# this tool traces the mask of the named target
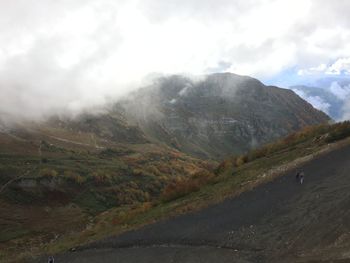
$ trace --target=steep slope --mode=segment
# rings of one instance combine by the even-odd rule
[[[196,159],[167,146],[153,144],[144,139],[142,131],[116,118],[107,115],[98,117],[85,117],[80,120],[51,120],[47,123],[38,124],[28,123],[10,127],[3,127],[0,133],[0,262],[20,251],[29,252],[28,245],[29,240],[32,248],[44,243],[53,242],[57,237],[84,230],[92,225],[97,215],[113,207],[118,207],[125,216],[136,207],[142,206],[159,199],[165,186],[173,181],[194,176],[209,175],[214,163]]]
[[[213,172],[216,162],[196,158],[221,158],[229,154],[239,153],[309,125],[326,122],[330,119],[324,114],[317,111],[291,91],[265,86],[256,79],[230,74],[213,74],[201,80],[194,81],[186,77],[176,76],[158,79],[153,85],[139,90],[117,103],[110,105],[96,114],[88,113],[73,118],[63,117],[53,117],[47,121],[39,123],[23,122],[9,126],[3,123],[0,127],[0,250],[7,253],[3,258],[19,249],[26,248],[29,239],[33,247],[40,247],[42,243],[54,242],[57,235],[66,236],[75,231],[89,230],[95,219],[112,209],[118,210],[112,221],[113,226],[122,226],[135,212],[149,209],[158,202],[165,202],[199,189],[202,185],[217,179]]]
[[[102,206],[100,210],[111,207],[150,200],[160,194],[164,185],[175,178],[192,176],[198,172],[210,170],[211,163],[191,157],[167,146],[153,144],[145,141],[142,132],[136,128],[127,126],[124,129],[138,132],[126,134],[123,143],[119,142],[120,138],[115,139],[116,133],[111,132],[95,133],[86,131],[94,129],[95,125],[89,125],[85,127],[86,121],[77,122],[57,121],[57,128],[46,124],[32,124],[0,131],[0,185],[4,185],[13,179],[19,178],[3,190],[0,196],[10,202],[27,203],[26,196],[33,202],[50,204],[49,196],[51,192],[60,192],[63,199],[58,201],[64,203],[75,202],[82,191],[88,189],[92,192],[98,193],[100,201],[93,203]],[[90,209],[89,205],[85,203],[85,208]],[[102,201],[108,196],[108,201]],[[98,123],[102,123],[100,118]],[[133,193],[128,193],[129,189]],[[40,200],[46,196],[45,200]]]
[[[195,81],[182,76],[172,76],[159,79],[152,85],[135,92],[127,99],[121,102],[129,119],[138,124],[148,136],[154,140],[163,142],[182,151],[199,157],[210,158],[221,158],[234,153],[241,153],[255,147],[268,142],[309,125],[314,125],[330,121],[327,115],[315,109],[311,105],[300,98],[292,91],[275,87],[267,87],[257,80],[252,78],[229,73],[209,75],[202,80]]]
[[[326,152],[294,169],[290,169],[270,182],[261,185],[234,198],[229,198],[224,201],[201,210],[168,219],[113,237],[96,242],[86,246],[76,253],[65,253],[56,257],[60,260],[66,262],[76,262],[80,260],[87,262],[98,262],[103,256],[106,262],[112,262],[119,259],[125,262],[152,262],[156,261],[169,262],[223,262],[280,262],[348,262],[350,257],[348,252],[350,245],[349,181],[348,172],[349,168],[350,148],[349,139],[340,144],[331,151]],[[305,182],[301,185],[295,178],[295,174],[299,169],[305,172]],[[239,174],[231,170],[228,176],[232,182]],[[280,151],[274,156],[269,156],[269,160],[281,155],[288,156],[284,151]],[[302,150],[304,142],[297,146]],[[294,151],[295,147],[291,145],[290,152]],[[216,184],[210,187],[218,189]],[[197,195],[204,196],[204,191]],[[349,136],[349,127],[346,132]]]
[[[169,262],[214,262],[217,257],[223,262],[280,262],[348,262],[350,258],[348,251],[350,247],[350,221],[349,202],[350,194],[348,190],[349,180],[348,169],[349,171],[350,146],[349,139],[330,150],[305,163],[294,169],[290,169],[271,181],[239,195],[199,211],[178,216],[149,225],[142,228],[96,242],[84,247],[78,253],[67,253],[57,256],[58,259],[67,262],[96,262],[106,254],[105,261],[110,263],[117,259],[127,262],[152,262],[156,261]],[[305,180],[302,185],[296,180],[295,175],[300,169],[305,173]],[[234,180],[239,174],[231,170],[229,174],[229,180]],[[269,158],[275,158],[279,155],[286,155],[284,150]],[[296,147],[303,148],[304,141]],[[197,196],[205,196],[204,191]],[[295,145],[289,149],[294,152]],[[349,137],[349,127],[346,133]]]

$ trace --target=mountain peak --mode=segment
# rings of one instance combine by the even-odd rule
[[[141,126],[147,135],[154,140],[164,142],[170,146],[174,146],[174,140],[177,149],[196,156],[208,158],[220,158],[233,153],[241,153],[257,146],[268,142],[309,125],[324,123],[330,120],[327,115],[315,109],[311,105],[300,98],[292,91],[271,86],[268,87],[256,79],[231,73],[216,73],[205,76],[202,80],[193,80],[187,77],[177,75],[163,78],[154,85],[135,93],[133,97],[122,104],[127,115]],[[153,117],[147,117],[147,112],[151,112]]]

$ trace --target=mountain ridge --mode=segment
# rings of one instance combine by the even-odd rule
[[[219,179],[215,172],[220,158],[237,153],[243,153],[247,150],[279,137],[284,134],[312,124],[320,124],[329,121],[329,117],[317,111],[291,91],[266,86],[252,78],[230,74],[217,74],[197,81],[181,76],[163,78],[153,85],[141,89],[96,113],[85,113],[74,118],[54,116],[44,122],[20,122],[9,126],[3,125],[0,134],[0,183],[1,187],[0,198],[0,249],[6,251],[5,255],[16,253],[18,248],[24,251],[30,239],[36,248],[43,243],[56,242],[56,235],[69,236],[72,231],[87,233],[101,219],[109,224],[110,220],[105,217],[111,209],[117,213],[111,220],[117,228],[125,224],[136,214],[149,209],[153,206],[183,196]],[[236,163],[244,163],[243,158]]]
[[[153,143],[164,145],[198,158],[207,159],[221,159],[231,154],[241,154],[250,150],[308,126],[326,123],[331,120],[326,114],[313,108],[311,104],[303,100],[292,91],[274,86],[266,86],[258,80],[250,77],[237,75],[232,73],[215,73],[196,80],[180,75],[174,75],[155,79],[153,83],[127,95],[113,104],[107,106],[99,113],[84,113],[74,118],[53,116],[46,121],[40,123],[39,126],[51,131],[51,136],[56,136],[54,130],[66,131],[72,134],[86,133],[90,134],[89,143],[96,144],[96,140],[112,141],[118,143],[136,144]],[[10,128],[13,134],[30,129],[31,124],[21,123]],[[6,131],[6,125],[1,130]]]
[[[204,80],[194,81],[182,76],[172,76],[158,80],[155,84],[137,91],[120,103],[129,117],[147,133],[152,138],[158,141],[165,141],[167,145],[174,145],[187,153],[203,158],[220,158],[233,153],[241,153],[307,126],[328,122],[330,118],[301,99],[292,91],[272,86],[266,86],[256,79],[229,73],[219,73],[206,76]]]

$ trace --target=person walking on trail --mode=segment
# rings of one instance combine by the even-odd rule
[[[299,180],[300,184],[303,184],[304,180],[304,174],[302,171],[299,176]]]
[[[48,259],[48,263],[54,263],[54,257],[52,256],[51,255]]]
[[[298,171],[296,174],[296,181],[300,183],[301,184],[303,184],[304,180],[304,173],[302,171]]]

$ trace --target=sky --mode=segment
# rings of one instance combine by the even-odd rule
[[[319,79],[331,76],[346,78],[350,75],[350,1],[345,0],[166,0],[12,0],[0,0],[0,118],[41,118],[57,112],[77,112],[87,107],[99,106],[112,98],[117,98],[138,87],[159,74],[180,74],[199,75],[217,72],[230,72],[256,77],[265,83],[287,87],[291,85],[306,83],[314,84]]]

